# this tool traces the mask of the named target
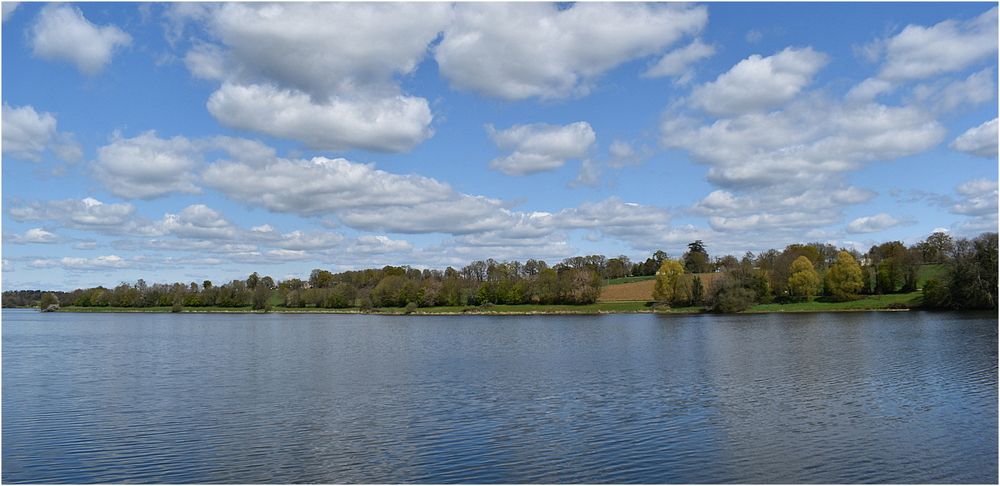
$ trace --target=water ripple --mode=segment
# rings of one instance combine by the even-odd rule
[[[750,483],[997,482],[997,317],[920,313],[780,316],[633,316],[514,318],[462,317],[381,319],[370,316],[213,316],[45,315],[3,311],[2,481],[12,483]]]

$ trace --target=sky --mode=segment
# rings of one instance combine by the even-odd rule
[[[256,272],[279,279],[306,278],[314,267],[337,271],[395,265],[443,269],[480,259],[557,261],[576,255],[600,254],[642,260],[660,248],[676,259],[698,238],[712,255],[739,254],[816,241],[862,251],[891,239],[912,245],[938,230],[963,238],[997,230],[997,3],[718,3],[696,4],[584,3],[391,3],[175,4],[2,2],[2,285],[4,289],[71,289],[124,282],[227,281]]]

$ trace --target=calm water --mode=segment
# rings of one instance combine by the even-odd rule
[[[89,315],[2,311],[2,481],[7,482],[287,483],[291,482],[586,483],[815,482],[996,483],[998,478],[997,318],[983,314],[881,313],[734,316],[398,317],[281,315]]]

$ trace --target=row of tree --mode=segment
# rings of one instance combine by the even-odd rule
[[[712,263],[716,273],[708,289],[703,288],[702,276],[690,271],[708,258],[700,241],[688,246],[692,249],[679,260],[664,259],[657,274],[653,297],[658,303],[676,306],[703,305],[712,310],[723,312],[735,312],[759,303],[803,301],[818,295],[830,301],[852,300],[863,294],[909,293],[917,290],[920,268],[932,264],[938,276],[928,279],[923,289],[924,305],[931,308],[984,309],[997,308],[997,233],[985,233],[973,239],[953,239],[944,233],[934,233],[924,241],[908,247],[897,240],[874,246],[865,254],[821,244],[790,245],[781,252],[771,250],[755,255],[749,252],[740,260],[728,255]],[[698,260],[692,265],[691,255],[697,255]]]
[[[997,234],[987,233],[973,239],[954,239],[941,232],[909,247],[898,241],[875,245],[865,254],[820,243],[792,244],[781,251],[769,250],[755,255],[748,251],[741,259],[728,255],[712,259],[702,241],[694,241],[676,261],[660,250],[639,264],[623,256],[612,258],[596,255],[569,258],[551,267],[542,260],[501,262],[491,259],[473,262],[461,269],[429,270],[395,266],[337,273],[316,268],[306,280],[294,278],[279,282],[253,272],[248,278],[214,286],[211,281],[149,285],[143,280],[110,288],[100,287],[53,293],[47,303],[92,307],[249,307],[266,311],[273,305],[294,308],[307,307],[344,308],[470,306],[497,304],[589,304],[597,301],[603,283],[612,278],[657,275],[653,298],[659,303],[676,306],[703,306],[719,312],[736,312],[757,303],[798,301],[818,296],[832,300],[849,300],[863,294],[880,294],[917,291],[919,271],[922,265],[938,265],[939,275],[925,283],[925,305],[946,308],[995,308],[997,304]],[[40,291],[10,291],[2,293],[4,307],[36,306],[46,294]]]

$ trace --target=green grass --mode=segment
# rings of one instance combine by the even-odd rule
[[[943,280],[947,272],[946,266],[942,264],[925,264],[920,266],[918,271],[917,284],[918,288],[923,288],[923,287],[928,279],[935,278],[939,280]]]
[[[807,302],[783,304],[760,304],[752,307],[746,312],[818,312],[864,310],[881,310],[902,307],[918,307],[921,301],[922,292],[914,292],[903,294],[893,294],[878,296],[869,296],[856,300],[844,302],[823,302],[813,299]]]
[[[649,280],[653,280],[657,277],[653,276],[644,276],[628,277],[612,279],[608,280],[607,283],[609,285],[615,285]]]

